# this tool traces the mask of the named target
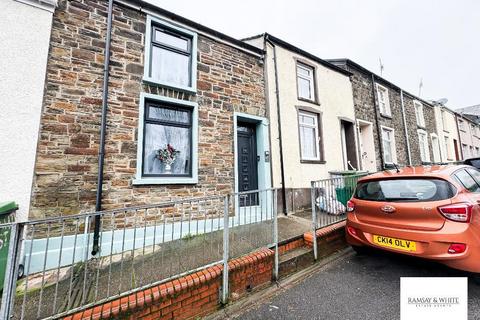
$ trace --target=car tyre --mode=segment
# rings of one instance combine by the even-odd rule
[[[357,253],[355,254],[362,255],[367,254],[368,252],[368,247],[364,246],[355,246],[351,245],[352,249]]]

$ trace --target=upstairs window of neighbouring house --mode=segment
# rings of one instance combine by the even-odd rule
[[[424,162],[430,162],[430,157],[429,150],[427,133],[425,131],[421,130],[418,131],[419,144],[421,161]]]
[[[415,110],[416,120],[417,126],[421,127],[425,127],[425,123],[423,111],[423,104],[418,101],[414,101],[414,106]]]
[[[444,131],[448,131],[447,126],[446,111],[442,109],[441,112],[441,116],[442,126]]]
[[[387,164],[391,164],[396,162],[396,151],[394,134],[394,130],[390,128],[384,127],[381,128],[382,136],[382,142],[384,158],[384,162]]]
[[[191,31],[177,27],[149,16],[147,23],[149,30],[146,37],[146,41],[145,72],[144,77],[146,81],[173,88],[189,91],[196,91],[196,49],[197,35]]]
[[[197,136],[198,120],[196,103],[142,93],[141,99],[139,133],[137,157],[137,178],[134,183],[143,184],[154,183],[195,183],[197,178]]]
[[[464,121],[459,119],[458,121],[458,125],[459,129],[460,130],[465,132],[466,130],[465,123]]]
[[[314,113],[303,111],[299,111],[298,116],[300,142],[301,160],[319,161],[321,160],[320,135],[320,116]]]
[[[298,98],[313,101],[315,101],[315,87],[314,72],[314,68],[311,67],[302,63],[297,62],[297,80],[298,94]]]
[[[391,112],[389,100],[389,96],[388,89],[384,87],[379,84],[376,84],[377,97],[379,109],[381,114],[385,116],[391,116]]]

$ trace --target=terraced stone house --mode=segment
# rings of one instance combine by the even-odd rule
[[[30,212],[30,218],[73,214],[81,212],[159,202],[176,198],[221,194],[270,187],[269,147],[269,125],[265,103],[264,54],[263,50],[142,1],[114,1],[109,60],[105,65],[107,38],[107,0],[60,0],[54,13],[40,126]],[[101,140],[102,107],[106,105],[104,169],[99,173],[99,148]],[[105,66],[109,69],[108,86],[108,101],[103,100]],[[103,174],[101,206],[97,204],[99,175]]]
[[[360,169],[371,171],[381,170],[387,167],[391,167],[395,164],[400,166],[428,164],[441,161],[439,138],[437,134],[433,104],[403,90],[396,85],[349,59],[336,59],[328,61],[350,72],[352,84],[358,135]]]

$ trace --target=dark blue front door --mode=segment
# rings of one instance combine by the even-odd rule
[[[238,191],[241,192],[253,190],[258,190],[257,160],[255,124],[239,123],[237,125],[237,152],[238,160],[237,158],[238,168]],[[258,193],[252,193],[250,194],[240,195],[240,206],[258,205]]]

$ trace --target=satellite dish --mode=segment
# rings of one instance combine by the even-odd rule
[[[437,102],[443,105],[445,105],[448,101],[448,99],[446,98],[442,98],[437,101]]]

